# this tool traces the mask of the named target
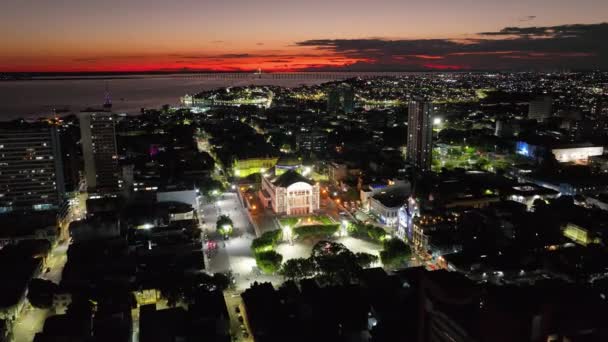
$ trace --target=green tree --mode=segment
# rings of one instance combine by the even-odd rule
[[[50,308],[53,303],[53,296],[58,289],[58,285],[48,280],[37,278],[31,280],[29,284],[28,289],[27,298],[31,304],[33,306],[37,308]]]
[[[278,230],[268,231],[264,233],[259,237],[252,241],[251,248],[254,254],[272,251],[281,240],[283,237],[282,230]]]
[[[233,233],[233,222],[228,216],[224,215],[220,215],[216,223],[216,228],[218,232],[224,236],[231,236]]]
[[[281,274],[289,279],[300,279],[310,277],[315,274],[315,265],[311,258],[294,258],[286,261],[283,265],[281,269]]]
[[[360,252],[355,254],[355,259],[357,264],[363,268],[368,268],[373,264],[378,261],[378,257],[374,255],[367,253]]]
[[[231,287],[234,279],[232,273],[230,271],[226,273],[214,273],[212,278],[211,281],[220,291],[223,291]]]
[[[367,228],[367,233],[370,239],[371,239],[377,242],[381,242],[386,238],[387,234],[385,230],[383,228],[371,225],[369,225],[365,228]]]
[[[358,237],[364,238],[368,238],[376,242],[382,242],[386,238],[387,234],[383,228],[375,226],[370,224],[354,223],[355,224],[350,224],[347,228],[348,232],[352,235]]]
[[[396,268],[401,266],[407,262],[411,255],[411,251],[409,247],[405,242],[398,238],[394,238],[387,240],[385,240],[383,244],[384,248],[380,253],[380,258],[383,264],[387,267]]]
[[[319,241],[313,248],[311,257],[321,278],[326,281],[332,283],[337,283],[346,284],[351,283],[353,279],[356,279],[361,268],[357,263],[355,255],[342,244],[328,241]]]
[[[283,258],[282,255],[274,251],[265,252],[256,254],[255,257],[256,263],[259,269],[265,273],[270,274],[276,273],[280,269]]]
[[[477,169],[484,170],[488,169],[489,166],[491,166],[491,162],[487,158],[481,157],[483,158],[479,158],[475,165]]]
[[[293,232],[298,238],[317,237],[329,237],[335,234],[339,229],[339,225],[335,224],[329,225],[313,225],[301,226],[293,228]]]

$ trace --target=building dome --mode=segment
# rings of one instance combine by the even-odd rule
[[[300,182],[306,183],[311,185],[315,183],[297,172],[292,170],[289,170],[272,180],[273,186],[279,187],[286,188],[293,184]]]

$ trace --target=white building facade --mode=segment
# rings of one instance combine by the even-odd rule
[[[290,170],[275,178],[267,177],[262,177],[262,187],[259,193],[259,197],[265,207],[271,207],[276,214],[297,215],[304,215],[312,213],[319,210],[320,202],[320,186],[311,181],[294,171]]]
[[[588,147],[559,148],[552,149],[552,153],[553,153],[557,161],[563,163],[580,161],[587,162],[589,157],[599,156],[603,155],[604,151],[603,146],[592,146]]]

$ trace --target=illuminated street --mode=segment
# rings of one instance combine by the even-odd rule
[[[2,1],[0,75],[0,342],[161,342],[168,341],[261,342],[528,341],[608,341],[608,69],[608,0],[379,1],[336,0],[332,1],[145,1],[10,1]]]
[[[63,269],[67,261],[67,252],[69,245],[68,241],[64,241],[64,242],[54,247],[47,257],[47,267],[50,269],[49,272],[44,272],[40,277],[58,284],[60,283]]]
[[[14,342],[31,342],[37,332],[41,331],[47,316],[52,315],[52,311],[48,309],[40,309],[32,307],[29,303],[26,303],[22,312],[15,322],[13,331],[14,337]],[[44,270],[40,278],[52,281],[59,285],[63,269],[67,261],[67,251],[69,244],[65,241],[52,249],[47,258],[47,266],[50,270],[45,273]]]
[[[236,194],[231,192],[226,192],[220,196],[214,201],[201,206],[202,210],[204,225],[208,232],[210,239],[217,242],[217,249],[210,251],[205,244],[206,258],[206,267],[207,271],[212,273],[232,271],[235,277],[237,290],[245,290],[253,281],[270,281],[277,284],[281,277],[262,275],[255,271],[256,267],[255,261],[250,247],[252,241],[255,237],[253,227],[249,221],[245,210],[240,203]],[[223,240],[218,234],[216,230],[215,224],[219,215],[227,215],[232,219],[234,226],[234,236],[227,240]]]
[[[37,309],[26,304],[26,306],[19,317],[15,322],[13,327],[14,342],[32,342],[36,333],[41,331],[45,320],[50,313],[50,310],[46,309]]]

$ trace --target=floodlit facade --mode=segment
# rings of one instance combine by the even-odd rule
[[[587,162],[588,158],[590,157],[603,155],[604,151],[603,146],[592,146],[590,147],[561,148],[553,149],[552,151],[557,161],[563,163],[580,161]]]
[[[306,178],[295,171],[289,170],[277,177],[273,176],[262,177],[262,187],[259,193],[259,197],[264,206],[271,208],[276,214],[297,215],[304,215],[312,213],[319,210],[320,200],[320,189],[319,185]]]
[[[388,188],[381,189],[369,198],[369,209],[371,213],[378,217],[382,224],[391,227],[397,228],[399,223],[399,211],[405,203],[411,192],[411,189],[409,183],[401,185]]]
[[[255,173],[263,173],[275,166],[279,158],[277,157],[270,156],[266,157],[251,158],[237,159],[235,160],[232,168],[235,177],[243,178]]]

